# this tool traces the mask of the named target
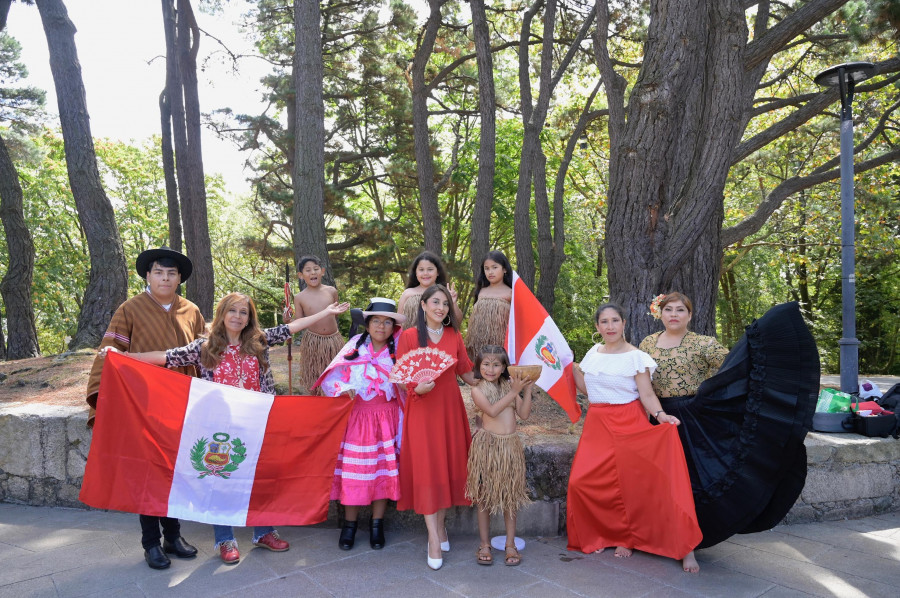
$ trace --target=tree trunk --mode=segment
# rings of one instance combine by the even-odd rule
[[[55,85],[69,178],[75,203],[88,245],[91,267],[76,332],[69,346],[73,349],[98,346],[114,312],[127,296],[127,270],[122,243],[118,231],[112,206],[104,191],[97,165],[86,102],[85,92],[74,39],[75,29],[61,0],[36,0],[48,44],[51,68]]]
[[[747,28],[742,3],[728,0],[711,4],[702,0],[657,0],[651,7],[651,19],[641,72],[629,98],[626,121],[614,120],[611,106],[610,186],[606,244],[611,298],[628,311],[627,338],[636,343],[657,327],[647,308],[655,294],[679,290],[694,301],[692,328],[702,334],[715,334],[715,302],[721,255],[719,236],[723,215],[723,191],[733,148],[740,139],[746,108],[757,84],[734,64],[747,44]]]
[[[312,254],[322,259],[326,282],[333,284],[334,278],[326,247],[327,237],[324,218],[325,168],[324,146],[325,140],[321,16],[318,2],[313,0],[294,0],[295,50],[293,64],[293,79],[296,98],[295,141],[295,158],[292,170],[293,186],[293,246],[295,265],[302,255]]]
[[[770,28],[768,3],[757,4],[753,40],[748,42],[746,2],[735,0],[652,0],[642,66],[626,107],[624,101],[624,80],[615,73],[605,41],[609,24],[608,3],[597,0],[598,36],[595,48],[609,103],[610,169],[606,248],[611,297],[630,313],[625,335],[636,343],[657,327],[647,308],[651,298],[660,293],[678,290],[690,296],[694,304],[692,327],[702,334],[715,334],[715,303],[722,252],[723,189],[745,127],[751,118],[754,97],[770,58],[793,40],[843,4],[847,0],[809,0]],[[754,216],[759,223],[781,203],[790,184],[798,190],[816,183],[813,177],[796,178],[765,200]],[[746,221],[737,225],[745,235],[756,230]],[[743,238],[731,230],[729,243]]]
[[[176,176],[176,169],[172,133],[173,122],[172,105],[169,95],[179,88],[175,43],[176,34],[175,27],[176,20],[174,6],[172,0],[162,0],[163,21],[166,44],[166,83],[159,99],[161,127],[161,154],[167,198],[167,209],[169,229],[169,248],[182,252],[182,242],[183,238],[180,206]],[[179,123],[183,118],[183,106],[179,101],[180,111]]]
[[[486,17],[484,0],[470,0],[479,83],[480,139],[478,159],[478,174],[475,203],[473,208],[471,234],[470,256],[473,273],[476,279],[480,273],[482,260],[490,248],[490,226],[494,188],[496,145],[495,91],[493,79],[493,64],[490,43],[490,34]]]
[[[440,213],[428,121],[428,100],[430,88],[425,81],[425,71],[433,50],[441,20],[441,9],[447,0],[429,0],[430,12],[422,35],[415,53],[411,69],[412,91],[412,112],[414,143],[420,204],[423,222],[425,249],[438,255],[442,254],[443,243]]]
[[[173,137],[175,141],[175,154],[177,179],[180,195],[186,250],[193,264],[193,273],[187,284],[187,295],[199,308],[205,318],[212,319],[214,299],[214,277],[209,232],[201,142],[201,125],[196,64],[199,42],[199,29],[189,0],[177,0],[175,40],[178,90],[168,92],[167,97],[173,106]],[[182,113],[183,122],[179,122],[175,97],[183,98]]]
[[[5,307],[9,339],[8,345],[3,345],[2,330],[0,326],[0,359],[21,359],[40,355],[31,294],[34,265],[34,244],[24,218],[22,189],[19,184],[17,172],[2,137],[0,137],[0,219],[3,223],[9,260],[6,272],[0,285],[0,289]]]
[[[595,16],[593,11],[588,14],[555,70],[553,66],[557,0],[547,0],[544,12],[539,87],[537,100],[532,103],[528,48],[531,22],[544,1],[537,0],[525,13],[519,43],[519,82],[522,101],[523,143],[514,213],[515,237],[518,271],[524,282],[533,288],[536,274],[532,243],[530,211],[533,186],[538,239],[537,253],[540,261],[541,279],[537,286],[536,296],[551,315],[555,301],[555,289],[561,267],[565,259],[564,246],[565,237],[564,222],[564,178],[568,162],[564,162],[558,174],[554,192],[554,203],[552,211],[549,203],[546,170],[546,158],[542,149],[540,136],[547,118],[550,102],[556,87],[576,52],[587,35]],[[570,139],[569,148],[574,147],[574,139]],[[583,127],[584,113],[578,125]]]

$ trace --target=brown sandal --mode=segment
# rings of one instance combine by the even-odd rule
[[[521,561],[521,556],[515,545],[506,545],[505,548],[506,557],[505,558],[505,566],[518,566]]]
[[[493,558],[491,552],[491,548],[490,544],[481,544],[476,552],[477,561],[479,565],[493,565]]]

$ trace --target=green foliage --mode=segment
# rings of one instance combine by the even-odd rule
[[[31,86],[13,87],[19,80],[27,77],[28,71],[24,64],[20,62],[21,44],[5,32],[0,32],[0,125],[9,125],[15,130],[33,130],[34,124],[41,116],[46,97],[46,93],[42,90]]]

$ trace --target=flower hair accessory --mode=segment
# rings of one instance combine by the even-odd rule
[[[659,320],[661,316],[661,312],[660,303],[665,299],[666,295],[664,294],[660,294],[653,299],[650,304],[650,315],[655,319]]]

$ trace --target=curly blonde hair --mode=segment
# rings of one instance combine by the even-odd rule
[[[221,358],[229,343],[224,321],[225,316],[232,307],[241,302],[246,302],[248,306],[248,323],[241,332],[240,339],[240,352],[249,356],[254,356],[259,360],[261,374],[269,369],[269,363],[265,356],[268,345],[265,334],[260,327],[255,303],[251,297],[242,293],[232,292],[223,297],[216,306],[215,316],[211,325],[208,340],[203,346],[201,352],[201,364],[208,369],[213,370],[219,365]]]

